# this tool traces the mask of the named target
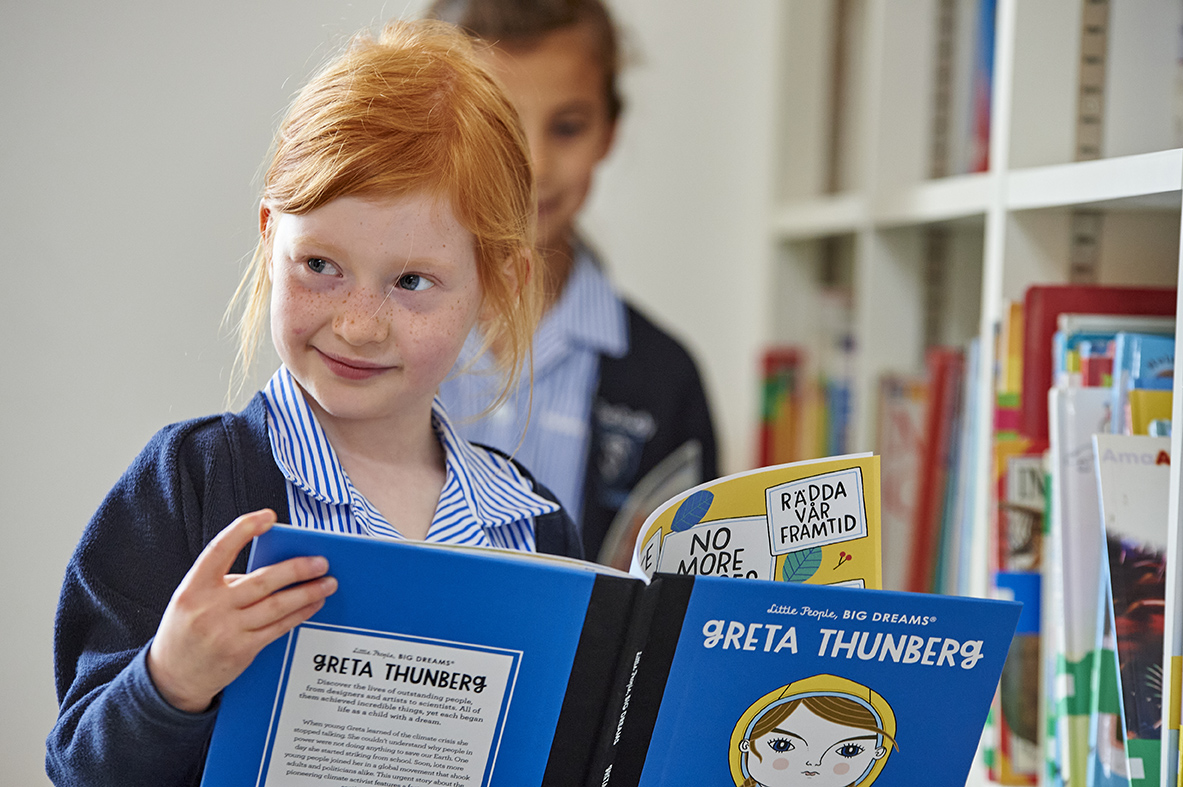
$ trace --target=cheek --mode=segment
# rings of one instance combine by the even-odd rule
[[[850,772],[850,764],[843,762],[834,765],[833,769],[833,773],[840,776],[845,775]]]
[[[298,338],[313,332],[318,321],[329,311],[330,301],[328,296],[312,293],[301,289],[277,285],[273,292],[271,302],[271,318],[272,328],[276,338]]]
[[[772,761],[772,767],[776,770],[781,771],[786,770],[790,764],[788,759],[783,757],[778,757]]]

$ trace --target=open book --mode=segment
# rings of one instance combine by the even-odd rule
[[[302,555],[325,555],[340,588],[314,617],[265,649],[224,694],[203,785],[428,785],[482,787],[732,784],[895,785],[964,783],[1018,618],[1018,603],[876,591],[880,578],[878,457],[860,455],[764,468],[702,484],[661,505],[636,532],[634,574],[582,561],[516,552],[395,542],[278,526],[255,541],[251,568]]]
[[[206,766],[204,785],[428,785],[521,787],[528,785],[815,784],[808,774],[824,772],[838,784],[964,784],[1018,616],[1017,603],[705,576],[657,574],[650,583],[587,563],[491,550],[422,546],[277,526],[256,541],[251,559],[256,566],[304,554],[324,554],[341,585],[316,616],[262,651],[245,673],[225,691]]]

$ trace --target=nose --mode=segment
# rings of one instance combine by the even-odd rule
[[[333,330],[343,340],[353,346],[384,342],[388,338],[390,330],[389,317],[389,308],[387,294],[363,291],[348,294],[333,320]]]

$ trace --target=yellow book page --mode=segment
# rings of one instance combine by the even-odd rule
[[[633,572],[651,576],[656,572],[707,575],[881,588],[880,471],[879,456],[861,454],[780,465],[736,474],[702,484],[668,501],[648,518],[639,533],[634,551]]]
[[[1148,435],[1150,422],[1154,420],[1170,420],[1172,416],[1172,392],[1168,390],[1157,390],[1135,389],[1128,392],[1128,403],[1130,410],[1130,421],[1132,433],[1136,435]]]

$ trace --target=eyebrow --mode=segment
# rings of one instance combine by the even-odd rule
[[[316,235],[308,233],[301,233],[303,234],[293,235],[290,240],[290,246],[297,249],[310,246],[314,247],[332,257],[342,257],[343,251],[334,244]]]
[[[771,732],[774,732],[794,737],[805,742],[808,742],[804,737],[794,732],[780,728],[774,728]]]

